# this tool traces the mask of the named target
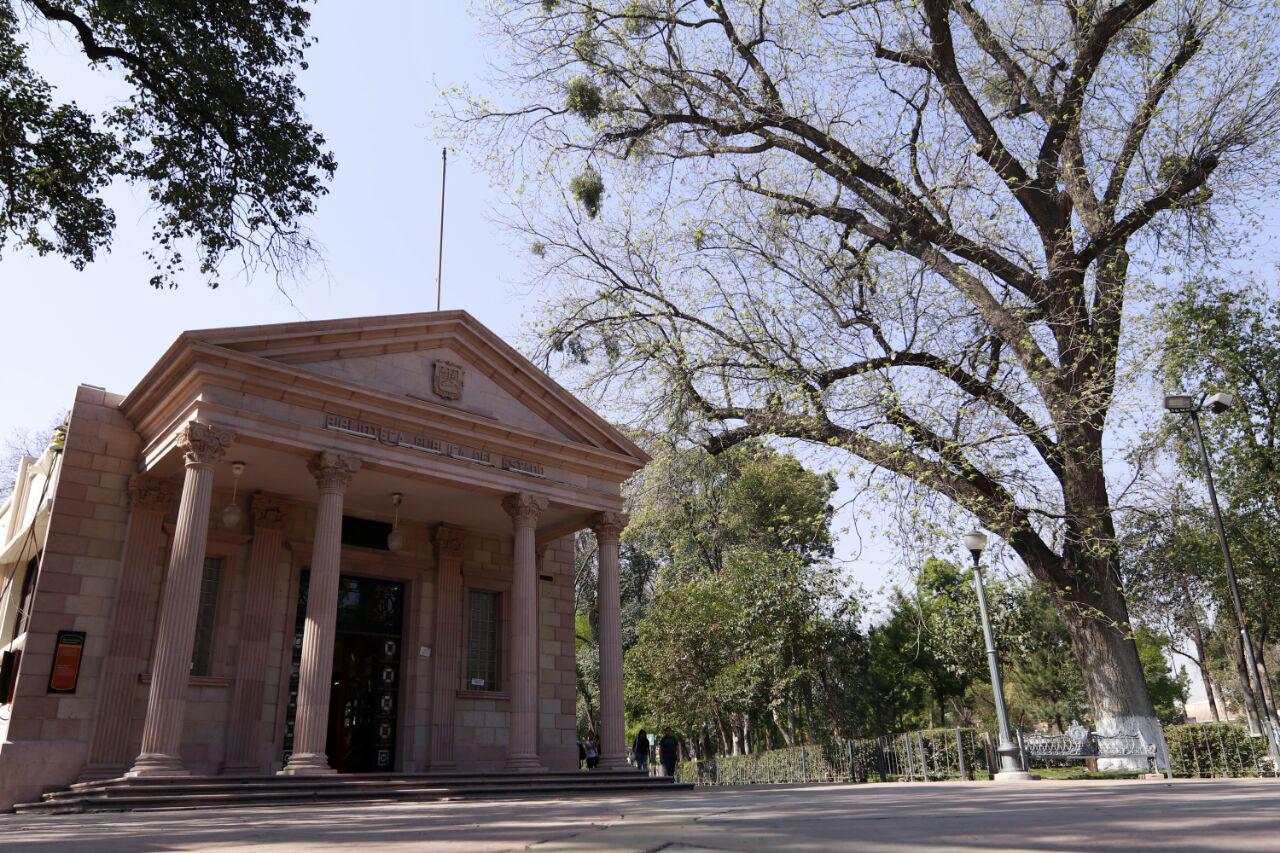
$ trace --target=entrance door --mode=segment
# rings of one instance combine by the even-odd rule
[[[394,769],[400,670],[404,583],[345,575],[340,577],[327,743],[326,751],[335,769],[342,773],[389,772]],[[293,727],[309,572],[302,572],[288,725],[286,731],[286,758],[292,746]]]

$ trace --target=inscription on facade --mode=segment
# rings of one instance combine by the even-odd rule
[[[443,440],[429,435],[412,433],[348,417],[326,414],[324,425],[327,429],[372,440],[388,446],[405,448],[489,466],[495,466],[492,454],[486,450]],[[540,463],[504,455],[501,459],[501,467],[505,470],[529,476],[545,478],[545,469]]]

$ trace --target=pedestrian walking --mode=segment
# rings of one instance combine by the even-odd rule
[[[646,731],[642,728],[638,733],[632,747],[632,752],[635,758],[636,767],[643,771],[647,771],[649,766],[650,746]]]
[[[658,744],[658,755],[665,776],[674,777],[676,764],[679,758],[679,742],[669,727],[665,727],[661,738]]]

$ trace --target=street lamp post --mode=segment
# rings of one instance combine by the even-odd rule
[[[1200,423],[1199,414],[1206,407],[1213,413],[1220,413],[1231,408],[1234,401],[1231,394],[1217,392],[1198,404],[1191,395],[1166,395],[1164,402],[1165,409],[1172,413],[1189,415],[1199,450],[1201,466],[1214,517],[1216,533],[1223,556],[1226,577],[1239,629],[1248,672],[1254,682],[1251,686],[1255,694],[1255,710],[1259,716],[1262,733],[1267,739],[1275,773],[1280,774],[1280,734],[1275,730],[1266,699],[1264,682],[1247,628],[1230,549],[1217,498],[1207,449]]]
[[[984,636],[996,711],[999,741],[997,751],[1000,757],[1000,770],[994,775],[997,781],[1029,781],[1039,778],[1023,770],[1018,757],[1019,751],[1012,741],[998,659],[988,613],[981,567],[981,556],[987,544],[987,535],[974,530],[963,538],[965,546],[972,556],[981,623]]]

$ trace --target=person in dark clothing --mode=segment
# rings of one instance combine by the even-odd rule
[[[635,760],[637,768],[643,771],[648,771],[650,747],[647,732],[642,728],[639,732],[633,744],[632,750]]]
[[[586,759],[586,752],[583,743],[580,739],[577,744],[578,748],[578,762],[579,768],[581,770]]]
[[[665,776],[672,777],[675,773],[675,768],[679,755],[679,743],[669,727],[663,729],[663,735],[658,744],[658,755]]]

